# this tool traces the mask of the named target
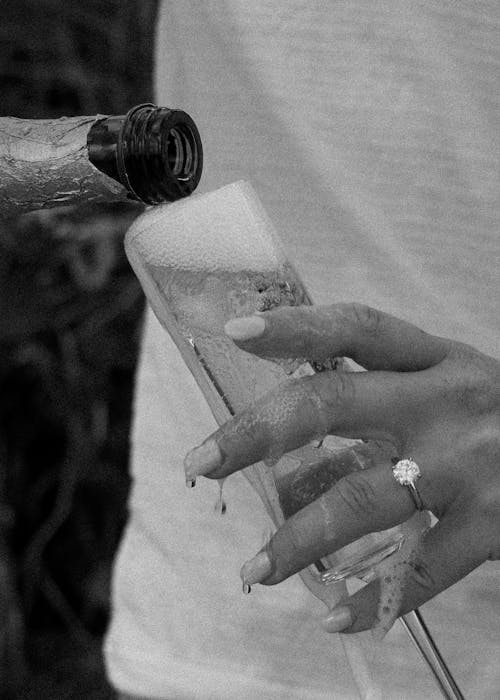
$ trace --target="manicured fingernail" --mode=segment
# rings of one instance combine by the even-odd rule
[[[207,474],[222,465],[222,456],[219,447],[214,439],[209,439],[201,445],[191,450],[186,456],[184,462],[186,481],[194,481],[196,476]]]
[[[263,317],[256,315],[251,316],[229,320],[225,325],[225,333],[231,338],[236,341],[244,341],[260,337],[264,332],[266,324]]]
[[[325,631],[332,633],[342,631],[349,627],[353,622],[352,614],[350,608],[345,606],[341,606],[331,610],[327,617],[322,620],[322,625]]]
[[[272,565],[269,557],[266,551],[260,551],[255,557],[244,564],[241,570],[240,576],[243,582],[248,585],[258,583],[266,579],[272,573]]]

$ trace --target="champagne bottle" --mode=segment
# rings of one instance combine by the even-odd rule
[[[0,118],[0,213],[4,219],[30,211],[60,205],[133,199],[149,204],[172,201],[192,194],[200,179],[203,165],[202,144],[198,130],[192,118],[183,111],[142,103],[120,116],[83,116],[50,120],[24,120],[11,117]]]

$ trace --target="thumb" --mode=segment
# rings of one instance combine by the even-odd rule
[[[384,621],[390,616],[392,620],[418,607],[461,579],[486,560],[487,556],[486,542],[490,540],[477,522],[472,524],[473,519],[457,509],[455,513],[444,517],[441,521],[422,536],[418,548],[398,561],[397,555],[394,556],[394,567],[404,567],[404,575],[398,574],[397,579],[401,582],[402,588],[399,595],[393,596],[399,608],[395,611],[389,609],[391,600],[384,593],[384,588],[390,585],[391,577],[387,569],[382,576],[369,583],[327,614],[323,621],[323,627],[328,632],[355,633],[383,625]]]

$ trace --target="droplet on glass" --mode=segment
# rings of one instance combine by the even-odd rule
[[[216,502],[215,507],[215,512],[221,516],[225,514],[227,509],[226,503],[223,497],[223,489],[224,479],[218,480],[219,488],[219,496]]]

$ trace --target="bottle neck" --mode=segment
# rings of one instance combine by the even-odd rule
[[[201,176],[203,164],[203,155],[201,139],[195,123],[187,113],[150,104],[142,104],[131,109],[126,115],[106,117],[95,122],[89,132],[87,139],[89,159],[94,166],[126,187],[131,196],[148,204],[153,204],[180,199],[191,194],[197,186]]]

